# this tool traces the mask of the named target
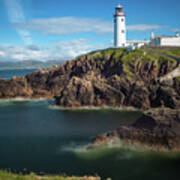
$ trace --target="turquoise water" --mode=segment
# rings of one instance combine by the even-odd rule
[[[151,179],[174,180],[180,180],[180,154],[172,153],[174,154],[137,151],[126,149],[122,147],[114,147],[114,148],[89,151],[85,149],[86,145],[89,144],[96,135],[115,129],[122,125],[130,125],[142,114],[139,112],[131,112],[104,110],[94,111],[90,110],[78,111],[66,111],[53,109],[51,105],[54,101],[48,101],[44,100],[38,101],[24,101],[20,100],[12,101],[13,100],[4,101],[0,100],[0,169],[10,169],[14,172],[21,172],[25,173],[33,171],[39,174],[47,173],[50,174],[84,175],[99,175],[104,178],[110,177],[114,180],[130,180],[134,179],[141,180],[153,180]]]

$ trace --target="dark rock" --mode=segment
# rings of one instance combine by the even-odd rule
[[[119,144],[127,145],[131,147],[138,147],[161,151],[163,150],[168,151],[179,151],[180,149],[180,111],[178,110],[161,109],[161,110],[152,111],[148,113],[143,114],[133,125],[126,127],[128,126],[122,126],[120,127],[116,130],[102,135],[98,135],[95,139],[92,145],[87,148],[93,148],[102,147],[102,145],[107,145],[112,144],[112,142],[115,144]]]

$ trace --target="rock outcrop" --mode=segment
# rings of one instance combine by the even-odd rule
[[[23,77],[16,77],[18,78],[13,78],[10,80],[0,79],[0,98],[5,98],[22,97],[31,97],[33,93],[33,91],[31,87],[27,81],[27,79]]]
[[[104,146],[109,145],[121,144],[126,146],[138,148],[145,148],[158,151],[179,151],[180,149],[180,110],[174,110],[163,109],[159,110],[153,111],[143,114],[133,125],[129,126],[122,126],[120,127],[116,130],[106,133],[102,135],[98,135],[94,140],[93,144],[87,148],[90,148],[88,149],[96,148]]]
[[[41,70],[28,75],[24,78],[15,78],[11,80],[0,80],[0,98],[25,97],[31,98],[44,97],[52,98],[55,97],[57,105],[73,108],[85,106],[95,106],[126,107],[128,106],[144,110],[151,108],[159,107],[180,108],[180,81],[178,77],[171,79],[169,83],[159,81],[159,78],[162,77],[176,69],[180,64],[174,60],[164,56],[155,54],[142,49],[137,50],[130,52],[124,49],[108,49],[101,51],[93,52],[66,63],[60,66]]]

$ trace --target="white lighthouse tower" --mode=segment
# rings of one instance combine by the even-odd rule
[[[123,7],[120,5],[119,4],[116,8],[116,10],[114,16],[114,46],[118,48],[121,47],[125,47],[126,45],[126,30],[125,17],[125,13],[123,11]]]

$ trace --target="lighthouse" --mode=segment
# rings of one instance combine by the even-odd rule
[[[120,5],[119,5],[115,8],[114,21],[114,45],[116,48],[125,47],[126,45],[126,33],[125,14],[123,11],[123,7]]]

